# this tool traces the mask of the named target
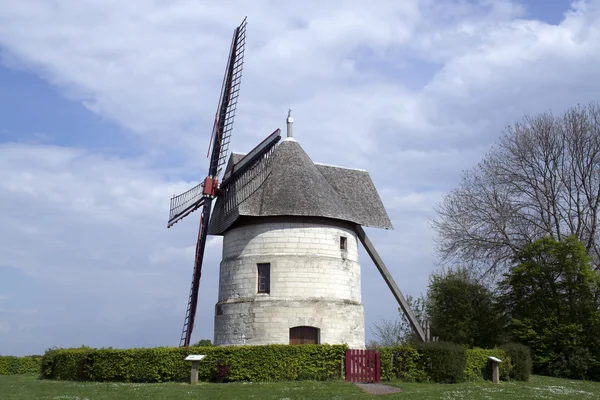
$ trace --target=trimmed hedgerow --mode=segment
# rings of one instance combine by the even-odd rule
[[[16,358],[18,357],[10,356],[0,356],[0,375],[10,375],[14,374],[13,369],[14,360],[18,359]]]
[[[491,380],[492,373],[491,366],[491,361],[487,358],[490,356],[498,358],[503,361],[499,365],[500,380],[509,380],[512,366],[510,358],[504,350],[500,349],[488,349],[474,348],[466,350],[466,358],[465,379],[471,381],[484,379],[487,380]]]
[[[384,348],[379,348],[381,367],[381,377],[388,380],[399,379],[410,382],[422,382],[430,379],[423,367],[419,362],[421,356],[416,348],[406,345]]]
[[[39,373],[41,364],[41,356],[26,356],[22,357],[10,356],[0,356],[0,375],[11,375],[22,374]]]
[[[262,346],[194,347],[185,348],[165,347],[153,348],[119,349],[106,348],[100,349],[85,348],[67,349],[50,349],[44,356],[42,363],[42,377],[52,379],[95,381],[140,382],[184,381],[189,379],[190,363],[183,360],[189,354],[205,354],[206,358],[199,363],[199,381],[216,381],[218,372],[220,381],[228,382],[237,381],[254,381],[303,380],[307,379],[316,380],[339,379],[341,375],[346,345],[304,345],[300,346],[278,345]],[[229,367],[218,371],[218,363]]]
[[[82,347],[69,349],[49,349],[42,358],[41,375],[42,378],[71,380],[87,380],[91,373],[90,364],[90,354],[94,349],[83,346]]]
[[[189,381],[190,363],[183,360],[189,354],[205,354],[206,358],[199,363],[199,380],[224,382],[241,381],[319,380],[338,379],[342,377],[346,345],[306,345],[300,346],[278,345],[260,346],[200,347],[181,348],[169,347],[126,349],[115,349],[109,348],[95,349],[86,347],[67,349],[49,349],[41,360],[41,374],[43,378],[54,379],[88,381],[145,382]],[[466,380],[491,379],[491,366],[487,357],[494,356],[506,361],[500,364],[500,379],[519,379],[512,369],[516,364],[507,353],[500,349],[466,349],[459,345],[441,342],[419,344],[414,347],[406,345],[377,349],[380,353],[382,378],[418,382],[430,381],[451,383]]]
[[[434,372],[432,377],[426,368],[427,363],[424,357],[427,352],[423,348],[439,346],[428,344],[418,348],[407,345],[376,349],[380,352],[382,379],[399,379],[410,382],[419,382],[436,381],[440,378],[442,382],[453,381],[447,377]],[[502,349],[467,349],[465,353],[453,345],[454,352],[458,365],[462,364],[461,360],[464,355],[465,366],[463,371],[464,379],[472,381],[479,380],[491,380],[491,364],[487,356],[493,356],[499,358],[504,361],[500,365],[500,379],[509,380],[512,364],[507,354]],[[461,380],[458,370],[454,367],[454,374]]]
[[[466,348],[457,344],[445,342],[427,342],[418,344],[414,347],[418,350],[420,356],[417,364],[425,371],[427,375],[432,381],[442,383],[455,383],[465,381],[466,355]]]
[[[531,374],[532,366],[532,360],[530,350],[527,346],[517,343],[508,343],[501,346],[501,349],[506,352],[506,353],[510,359],[511,364],[510,375],[509,373],[510,379],[520,381],[528,381]]]

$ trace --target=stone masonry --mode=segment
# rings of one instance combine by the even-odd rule
[[[214,341],[216,345],[234,345],[289,344],[289,329],[298,326],[310,326],[320,329],[320,343],[339,344],[346,343],[352,348],[365,348],[365,340],[363,307],[361,301],[360,272],[356,233],[334,220],[322,218],[322,222],[272,222],[238,226],[224,232],[223,247],[223,257],[220,267],[219,297],[216,305]],[[258,263],[270,263],[270,294],[258,293]],[[343,235],[346,239],[346,249],[340,249],[340,239]]]

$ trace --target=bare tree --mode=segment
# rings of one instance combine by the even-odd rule
[[[558,117],[548,113],[525,117],[523,121],[508,127],[499,141],[476,167],[463,173],[460,187],[450,192],[436,208],[438,216],[431,222],[437,233],[437,251],[443,264],[455,263],[468,266],[481,277],[506,270],[513,255],[525,244],[545,236],[551,236],[559,240],[574,233],[583,243],[595,262],[596,269],[600,269],[600,246],[598,228],[598,214],[600,203],[600,107],[595,102],[588,105],[571,108]]]
[[[381,319],[373,324],[371,328],[371,332],[376,339],[369,344],[369,348],[382,347],[390,347],[414,341],[418,341],[417,337],[413,331],[411,326],[403,311],[399,308],[399,317],[394,320]],[[405,298],[419,321],[422,321],[427,318],[425,308],[426,299],[422,296],[416,299],[409,295]]]
[[[375,338],[374,343],[370,343],[369,347],[391,347],[403,343],[404,329],[401,319],[399,317],[394,320],[387,320],[382,318],[373,324],[371,331]]]

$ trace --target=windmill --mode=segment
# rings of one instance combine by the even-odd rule
[[[201,184],[171,199],[168,228],[200,207],[201,213],[193,276],[180,346],[189,346],[197,308],[199,283],[207,234],[223,236],[223,257],[220,268],[219,299],[215,307],[215,344],[322,343],[347,343],[351,346],[364,347],[364,319],[360,291],[360,266],[358,262],[358,240],[362,243],[404,312],[414,331],[422,341],[428,340],[426,335],[362,226],[391,229],[391,223],[368,172],[314,163],[293,137],[291,109],[287,119],[287,138],[281,141],[281,133],[278,128],[247,154],[232,153],[219,183],[219,176],[227,156],[239,90],[243,61],[246,27],[245,20],[235,29],[211,138],[209,173]],[[211,216],[211,208],[214,198],[216,202]]]

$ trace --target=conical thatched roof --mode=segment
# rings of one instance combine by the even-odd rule
[[[250,195],[242,197],[238,194],[233,207],[231,201],[226,213],[224,197],[218,197],[212,214],[209,229],[210,234],[222,234],[241,216],[257,217],[274,216],[298,216],[323,217],[346,221],[366,226],[391,229],[392,225],[379,196],[367,171],[315,164],[304,151],[298,142],[293,139],[287,139],[280,142],[269,157],[264,160],[267,172]],[[228,168],[239,160],[241,154],[237,153],[231,156]]]

